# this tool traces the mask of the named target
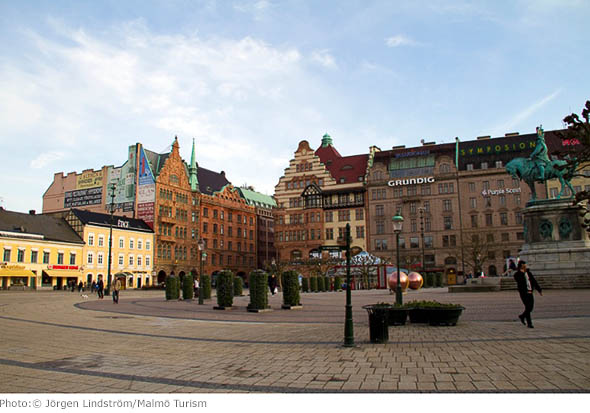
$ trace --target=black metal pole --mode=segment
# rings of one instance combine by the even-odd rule
[[[110,185],[111,193],[111,199],[110,214],[109,237],[108,255],[107,282],[107,287],[104,295],[110,296],[111,278],[112,252],[112,236],[113,216],[115,208],[114,202],[115,194],[115,184]]]
[[[399,255],[399,232],[396,232],[396,245],[397,267],[397,275],[396,296],[396,304],[401,306],[403,303],[402,292],[400,280],[400,272],[401,274]]]
[[[198,294],[199,294],[198,300],[198,304],[200,305],[204,304],[203,289],[203,257],[204,251],[200,251],[200,263],[199,282]]]
[[[350,264],[351,256],[350,245],[351,241],[350,236],[350,224],[347,224],[345,232],[346,240],[346,266],[347,288],[346,295],[345,320],[344,347],[354,347],[353,319],[352,314],[351,291],[351,279]]]

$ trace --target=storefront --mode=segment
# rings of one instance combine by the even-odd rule
[[[32,271],[28,270],[23,266],[13,265],[4,265],[0,267],[0,276],[1,288],[2,290],[17,289],[34,289],[36,285],[36,275]]]

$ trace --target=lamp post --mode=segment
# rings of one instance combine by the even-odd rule
[[[425,270],[425,254],[424,233],[424,208],[420,206],[419,210],[420,216],[420,228],[421,232],[422,252],[422,263],[421,267],[423,274]],[[422,275],[425,276],[425,274]]]
[[[392,218],[393,224],[393,229],[396,235],[396,250],[397,272],[396,297],[396,304],[401,306],[403,303],[402,293],[400,279],[400,275],[399,246],[399,234],[401,233],[402,229],[403,222],[403,218],[398,211],[397,215]]]
[[[110,295],[111,277],[112,253],[112,235],[113,219],[113,215],[115,210],[115,206],[114,202],[116,185],[113,183],[109,186],[111,201],[109,209],[110,214],[109,231],[108,257],[107,280],[107,287],[105,293],[108,297]]]
[[[350,265],[351,255],[350,246],[351,242],[350,229],[350,224],[347,223],[345,228],[346,246],[346,269],[347,285],[346,296],[345,319],[344,347],[354,347],[353,319],[352,315],[351,292],[351,278]]]
[[[198,304],[201,305],[205,302],[202,301],[204,300],[203,293],[203,280],[202,275],[203,273],[204,261],[206,257],[205,247],[205,243],[203,239],[201,238],[198,242],[198,246],[200,253],[200,270],[199,275]]]

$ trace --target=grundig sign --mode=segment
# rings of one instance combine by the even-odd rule
[[[420,184],[431,183],[435,182],[435,178],[431,176],[430,177],[426,177],[414,178],[399,180],[401,179],[396,180],[392,180],[388,181],[388,186],[394,187],[395,186],[411,185]]]

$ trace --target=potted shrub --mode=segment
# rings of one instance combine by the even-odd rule
[[[300,300],[299,286],[298,277],[298,273],[294,271],[287,271],[282,274],[283,296],[283,302],[282,309],[291,309],[302,308]]]
[[[389,322],[389,310],[393,307],[391,304],[383,303],[379,303],[375,304],[362,306],[367,310],[369,319],[369,325],[370,341],[373,343],[387,343],[389,338],[388,330]]]
[[[322,292],[325,291],[324,278],[320,276],[321,277],[317,277],[317,290],[318,292]]]
[[[193,278],[192,274],[187,274],[189,275],[185,275],[182,281],[182,285],[183,297],[184,300],[192,300],[194,296],[194,291]]]
[[[211,297],[211,279],[209,275],[204,274],[200,276],[200,289],[199,293],[203,293],[203,299],[210,299]]]
[[[247,311],[252,312],[256,312],[271,311],[271,310],[268,304],[268,274],[260,270],[250,272],[249,282],[250,294],[250,302],[247,307]]]
[[[342,281],[341,277],[337,276],[334,279],[334,291],[342,291]]]
[[[324,278],[324,290],[322,290],[326,292],[330,291],[331,282],[330,281],[330,277],[326,276]]]
[[[407,320],[410,309],[409,305],[402,305],[394,304],[388,310],[388,325],[391,326],[401,325],[405,325]]]
[[[237,276],[236,278],[235,276],[233,280],[234,284],[234,297],[243,295],[243,281],[241,277]]]
[[[302,292],[309,292],[309,279],[305,277],[302,280]]]
[[[408,307],[411,307],[409,311],[410,323],[427,323],[431,325],[456,325],[457,322],[464,308],[460,305],[456,304],[447,304],[434,301],[412,301],[407,304]]]
[[[231,271],[222,271],[217,277],[216,289],[217,295],[217,300],[218,306],[214,307],[214,309],[223,310],[227,309],[231,309],[233,302],[234,284],[233,280],[234,276]]]
[[[166,300],[177,300],[179,297],[179,280],[176,276],[172,275],[171,275],[166,278],[166,283],[165,281],[166,288],[165,292]]]
[[[310,277],[310,291],[313,292],[317,292],[318,290],[318,286],[317,277],[312,277],[314,276]]]

